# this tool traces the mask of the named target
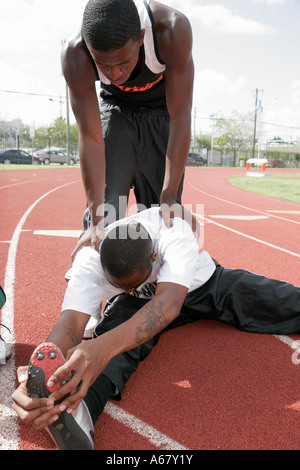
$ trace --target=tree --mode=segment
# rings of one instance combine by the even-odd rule
[[[202,137],[196,137],[195,139],[197,148],[207,148],[209,151],[211,147],[211,137],[209,136],[200,136]]]
[[[237,111],[233,111],[231,117],[227,119],[222,116],[217,117],[214,130],[215,134],[215,143],[224,150],[228,150],[232,152],[234,156],[234,166],[237,166],[238,162],[238,155],[240,150],[244,147],[250,144],[253,133],[253,124],[249,115],[240,115]]]

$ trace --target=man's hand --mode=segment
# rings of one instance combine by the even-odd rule
[[[20,385],[19,386],[12,395],[13,403],[12,407],[16,412],[24,424],[30,424],[37,430],[51,425],[57,420],[60,412],[60,405],[54,405],[54,401],[49,398],[31,398],[28,396],[26,384],[28,379],[28,365],[23,367],[19,367],[17,371],[18,380]]]
[[[189,210],[179,204],[175,200],[170,203],[164,203],[160,205],[160,213],[165,223],[168,227],[172,227],[172,218],[177,217],[181,218],[189,223],[198,241],[200,234],[200,223],[193,215]]]
[[[90,225],[86,231],[78,241],[76,246],[71,255],[72,262],[73,262],[78,251],[84,246],[91,246],[97,251],[99,250],[99,246],[101,241],[103,238],[103,234],[102,225],[98,224],[97,226]]]
[[[75,409],[76,409],[82,400],[86,395],[90,386],[94,383],[97,378],[106,366],[110,359],[105,353],[105,349],[98,344],[101,337],[82,343],[75,347],[69,350],[66,356],[66,363],[58,368],[52,376],[48,380],[47,384],[49,388],[60,382],[63,378],[71,372],[73,373],[72,378],[62,387],[51,394],[49,398],[54,402],[64,397],[66,397],[62,402],[59,408],[62,411],[67,410],[67,413],[71,413]],[[98,353],[101,349],[101,354]]]

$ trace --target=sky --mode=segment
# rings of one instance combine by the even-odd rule
[[[249,114],[254,120],[256,88],[259,102],[257,118],[262,128],[262,140],[278,135],[284,139],[300,139],[300,77],[299,38],[300,0],[165,0],[161,2],[183,12],[190,20],[193,32],[193,55],[195,66],[193,113],[193,131],[198,135],[212,131],[213,116],[231,117],[234,111],[244,115]],[[79,30],[83,13],[87,0],[10,0],[0,9],[0,120],[21,119],[24,123],[34,127],[50,125],[57,117],[66,117],[66,85],[61,72],[60,53],[62,43]],[[76,122],[70,110],[70,124]]]

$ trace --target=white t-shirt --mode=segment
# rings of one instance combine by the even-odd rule
[[[215,270],[215,265],[209,254],[205,251],[199,252],[197,241],[188,222],[180,218],[174,218],[172,228],[167,227],[159,213],[159,208],[155,207],[115,222],[104,230],[107,234],[111,229],[118,225],[132,221],[138,221],[145,227],[151,237],[157,257],[152,266],[152,271],[147,281],[131,294],[143,298],[150,298],[154,296],[156,283],[167,282],[182,285],[188,288],[189,292],[203,285],[212,275]],[[62,307],[62,311],[69,309],[78,311],[94,316],[99,310],[102,301],[108,298],[123,292],[124,291],[110,284],[106,278],[100,262],[100,256],[97,251],[87,245],[77,253],[72,268],[71,278],[68,283]]]

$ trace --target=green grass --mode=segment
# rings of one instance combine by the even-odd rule
[[[234,176],[228,179],[230,183],[235,186],[248,191],[283,200],[300,204],[300,171],[295,173],[278,173],[269,175],[267,174],[263,177],[253,177],[244,175],[242,176]]]

